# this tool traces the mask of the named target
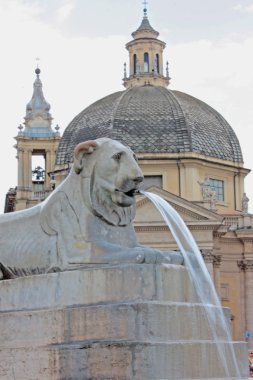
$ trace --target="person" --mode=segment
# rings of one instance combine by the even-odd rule
[[[253,349],[252,349],[248,351],[249,363],[249,367],[250,377],[253,377]]]

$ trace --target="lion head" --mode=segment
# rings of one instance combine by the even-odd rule
[[[135,155],[132,150],[117,141],[105,138],[85,142],[77,145],[75,149],[74,171],[81,176],[83,184],[83,196],[87,204],[87,192],[88,190],[90,208],[94,214],[103,219],[108,223],[117,226],[124,226],[129,224],[133,219],[135,215],[135,203],[134,196],[140,184],[143,180],[143,175],[137,163]]]

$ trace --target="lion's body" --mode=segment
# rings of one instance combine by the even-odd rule
[[[26,210],[0,216],[0,262],[7,266],[14,267],[31,268],[45,268],[50,266],[50,261],[55,261],[56,247],[56,236],[46,236],[40,225],[40,215],[41,205],[36,206]]]
[[[123,172],[124,181],[129,180],[130,176],[126,177],[126,172],[131,173],[130,163],[133,168],[132,177],[140,176],[141,172],[137,164],[132,157],[127,157],[127,167],[123,164],[117,164],[118,170],[109,166],[104,164],[107,155],[115,154],[115,152],[124,150],[128,154],[133,154],[130,150],[118,143],[109,140],[102,143],[94,153],[87,155],[86,166],[80,174],[76,174],[74,166],[64,182],[42,203],[29,209],[0,216],[0,262],[5,266],[19,268],[48,268],[55,266],[64,269],[73,266],[88,263],[99,262],[103,263],[116,261],[120,259],[120,254],[137,245],[135,234],[131,222],[134,215],[134,204],[128,207],[120,207],[112,202],[110,193],[115,190],[116,181],[122,181],[119,172]],[[99,183],[106,179],[108,183]]]
[[[143,178],[142,173],[131,150],[118,142],[108,139],[100,139],[79,144],[75,149],[75,161],[70,173],[64,182],[42,203],[30,209],[0,216],[0,264],[5,268],[22,268],[28,272],[36,268],[46,271],[55,266],[62,270],[86,264],[101,263],[136,262],[143,262],[148,254],[149,258],[156,257],[158,251],[138,245],[132,222],[135,215],[135,202],[133,196]]]

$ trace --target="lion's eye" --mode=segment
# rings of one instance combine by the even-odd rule
[[[114,153],[113,158],[117,161],[119,161],[122,155],[122,154],[123,153],[119,152],[115,154]]]

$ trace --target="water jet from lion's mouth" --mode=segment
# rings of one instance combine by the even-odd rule
[[[234,371],[238,379],[241,379],[240,371],[232,342],[231,332],[223,311],[219,298],[217,294],[212,280],[196,243],[191,233],[181,217],[175,209],[165,200],[156,194],[141,190],[139,194],[147,197],[157,208],[160,212],[179,248],[184,259],[184,264],[188,272],[197,294],[200,302],[203,304],[207,321],[219,354],[219,358],[223,365],[226,376],[226,378],[231,379],[231,375]],[[230,366],[227,360],[227,351],[231,359]],[[219,331],[221,336],[216,332]]]

